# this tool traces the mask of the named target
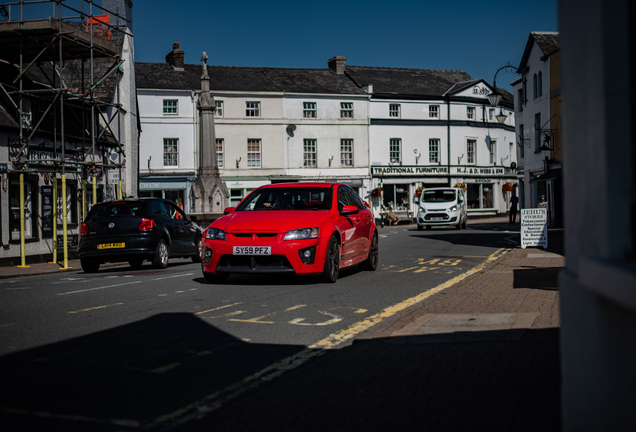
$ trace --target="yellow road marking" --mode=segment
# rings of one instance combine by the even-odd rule
[[[89,308],[84,309],[75,311],[70,311],[67,313],[73,313],[71,314],[88,311],[105,308],[113,306],[122,305],[124,304],[122,303],[114,303],[116,304],[100,306]]]
[[[222,309],[233,306],[238,305],[243,303],[241,302],[231,304],[222,306],[204,311],[198,312],[193,315],[198,315]]]
[[[175,368],[181,365],[179,362],[175,362],[167,365],[165,365],[149,371],[151,373],[163,373],[167,371]]]
[[[426,299],[482,270],[490,263],[496,260],[509,251],[509,248],[502,248],[493,253],[481,264],[432,289],[403,301],[359,322],[355,323],[347,328],[332,334],[297,353],[265,368],[260,371],[245,378],[194,403],[184,407],[174,412],[160,417],[150,424],[146,425],[147,428],[155,427],[165,422],[178,419],[181,424],[189,420],[200,417],[215,410],[249,390],[253,389],[265,382],[273,380],[287,371],[295,369],[313,358],[321,355],[367,330],[374,325],[395,314]],[[287,310],[293,310],[305,305],[299,305]]]
[[[286,309],[282,311],[273,312],[269,314],[264,315],[250,319],[245,320],[237,319],[231,319],[227,321],[233,321],[249,323],[270,324],[275,324],[271,321],[260,321],[264,318],[270,317],[291,311],[306,307],[306,305],[297,305]]]
[[[8,327],[17,326],[17,323],[11,323],[9,324],[4,324],[0,325],[0,328]]]
[[[321,311],[317,312],[324,315],[332,316],[332,319],[323,322],[317,323],[307,323],[303,322],[306,318],[297,318],[290,321],[289,320],[289,324],[303,325],[316,326],[324,326],[333,324],[343,320],[341,316],[327,312]]]
[[[436,270],[440,268],[438,267],[422,267],[418,270],[414,271],[414,273],[418,273],[423,272],[430,270]]]
[[[392,272],[404,272],[418,268],[417,266],[413,267],[412,267],[400,270],[395,270]]]
[[[359,309],[355,311],[353,312],[355,313],[364,313],[368,311],[367,309]]]

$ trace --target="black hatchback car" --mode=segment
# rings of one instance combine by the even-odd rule
[[[188,217],[173,201],[157,198],[141,198],[100,203],[93,206],[81,226],[78,252],[82,268],[86,273],[93,273],[98,271],[100,264],[107,262],[128,262],[133,269],[141,268],[144,260],[150,260],[155,268],[167,268],[169,258],[190,257],[195,262],[200,262],[200,256],[202,232],[194,217]]]

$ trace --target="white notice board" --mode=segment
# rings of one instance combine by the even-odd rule
[[[520,234],[521,238],[521,247],[523,248],[535,246],[541,246],[547,249],[548,245],[547,216],[547,209],[543,208],[535,208],[531,209],[521,209],[521,230]]]

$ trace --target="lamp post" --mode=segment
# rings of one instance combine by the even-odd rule
[[[384,228],[384,212],[382,206],[383,208],[383,173],[381,170],[379,174],[380,183],[379,181],[380,187],[380,214],[381,228]]]
[[[498,69],[495,74],[493,80],[493,92],[487,96],[490,103],[493,107],[497,107],[502,99],[502,94],[497,91],[496,81],[496,77],[501,70],[508,69],[513,69],[515,73],[518,73],[518,68],[511,63],[507,63]],[[500,109],[500,113],[497,115],[495,117],[500,124],[504,123],[507,117],[503,112],[502,106]]]

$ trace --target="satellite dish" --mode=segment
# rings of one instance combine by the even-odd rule
[[[514,168],[515,170],[517,166],[516,162],[512,162],[510,165],[510,168],[514,170]]]
[[[294,133],[293,133],[296,129],[296,125],[288,125],[286,129],[287,133],[290,137],[293,137],[294,135]]]

